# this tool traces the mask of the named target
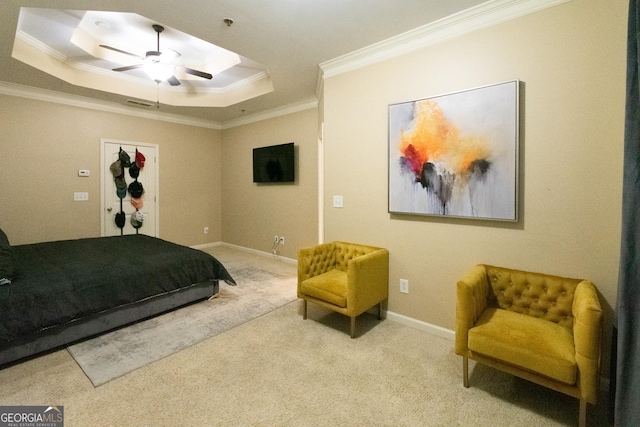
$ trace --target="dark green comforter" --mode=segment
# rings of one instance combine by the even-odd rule
[[[13,340],[22,336],[91,316],[125,305],[175,291],[193,284],[214,280],[224,280],[227,284],[235,285],[234,280],[219,261],[204,252],[144,235],[123,236],[72,240],[13,246],[18,262],[18,274],[12,284],[0,287],[0,349]]]

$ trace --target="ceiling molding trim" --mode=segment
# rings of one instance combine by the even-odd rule
[[[265,111],[234,119],[229,120],[222,122],[221,130],[224,130],[265,120],[314,108],[317,108],[318,104],[318,100],[314,97],[310,97],[310,98],[278,108]]]
[[[218,130],[222,129],[221,124],[218,122],[166,113],[156,110],[152,111],[148,111],[104,101],[100,101],[90,98],[66,94],[59,92],[25,86],[4,82],[0,82],[0,94],[66,105],[100,111],[161,121]]]
[[[573,0],[492,0],[487,2],[418,28],[320,64],[321,72],[320,76],[324,79],[371,65],[389,59],[488,27],[568,2]]]
[[[318,100],[322,98],[323,93],[324,89],[324,74],[323,69],[319,67],[316,79],[316,97]]]
[[[318,107],[318,100],[313,97],[281,107],[223,122],[192,118],[184,116],[171,114],[156,110],[150,111],[104,101],[100,101],[90,98],[66,94],[59,92],[4,82],[0,82],[0,94],[41,101],[54,103],[112,113],[192,126],[220,130],[236,127],[314,108]]]
[[[262,71],[251,76],[237,82],[231,84],[224,87],[224,91],[228,92],[239,89],[243,88],[245,86],[250,86],[258,82],[265,80],[270,80],[270,75],[268,71]]]
[[[61,62],[67,62],[68,58],[64,55],[60,53],[46,44],[35,38],[27,34],[20,30],[16,30],[15,41],[21,41],[33,47],[42,52],[46,55],[52,57],[57,60]]]
[[[118,73],[95,66],[74,61],[37,39],[23,32],[18,32],[14,41],[13,58],[74,85],[113,93],[128,97],[132,97],[152,101],[157,98],[157,84],[148,78],[142,78],[124,73]],[[259,71],[252,75],[223,87],[199,87],[195,90],[188,84],[177,86],[162,85],[160,91],[164,98],[164,103],[173,106],[200,107],[215,107],[224,108],[274,91],[270,74],[266,71]]]

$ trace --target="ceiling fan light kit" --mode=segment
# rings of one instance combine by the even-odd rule
[[[153,61],[148,63],[144,64],[143,69],[151,79],[159,83],[166,81],[172,77],[174,73],[174,67],[168,64],[164,64],[160,62]]]
[[[158,83],[166,81],[172,86],[176,86],[181,84],[179,80],[174,75],[176,68],[181,68],[185,73],[207,79],[212,79],[212,74],[173,64],[172,61],[181,56],[179,52],[168,48],[164,53],[160,49],[160,35],[164,30],[164,26],[157,24],[151,25],[157,36],[157,50],[153,51],[147,51],[145,57],[141,58],[144,62],[140,64],[130,66],[115,68],[112,70],[119,72],[138,68],[142,68],[150,78]],[[128,55],[137,57],[137,55],[106,45],[100,45],[100,47]]]

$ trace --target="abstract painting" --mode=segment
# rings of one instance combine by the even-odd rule
[[[517,221],[519,84],[516,80],[413,101],[389,105],[389,179],[388,208],[390,213],[395,213],[509,221]]]

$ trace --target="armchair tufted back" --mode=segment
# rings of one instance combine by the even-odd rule
[[[367,254],[379,249],[379,248],[361,245],[352,243],[341,242],[333,242],[334,246],[333,256],[335,257],[334,264],[335,267],[343,271],[347,271],[348,264],[351,259]]]
[[[488,305],[552,321],[572,331],[573,323],[572,306],[576,287],[581,280],[565,278],[543,274],[490,266],[486,265],[486,269],[489,285]]]
[[[299,261],[298,265],[300,282],[336,268],[346,272],[350,260],[356,257],[370,253],[379,249],[379,248],[352,243],[336,241],[334,242],[318,245],[309,250],[304,250],[304,256]]]

